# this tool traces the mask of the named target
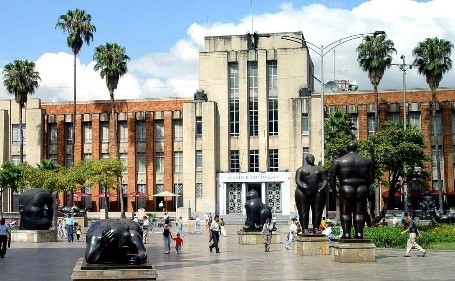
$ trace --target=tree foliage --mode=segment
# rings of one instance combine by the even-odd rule
[[[388,199],[384,204],[380,214],[375,220],[377,221],[383,218],[394,197],[396,190],[397,192],[403,183],[408,183],[412,180],[421,179],[425,178],[428,174],[423,168],[427,158],[424,152],[425,145],[423,136],[421,132],[415,128],[408,128],[404,130],[403,126],[390,122],[386,122],[378,132],[360,143],[360,152],[365,156],[373,160],[376,170],[376,175],[382,180],[382,184],[389,188]]]
[[[1,205],[3,201],[3,193],[6,189],[10,189],[14,192],[17,192],[20,187],[20,184],[22,180],[22,170],[20,166],[15,165],[8,161],[3,163],[0,169],[0,207],[1,217],[3,217],[3,209]]]

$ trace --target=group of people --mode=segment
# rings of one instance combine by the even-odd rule
[[[77,242],[79,242],[82,234],[82,227],[74,218],[74,217],[69,214],[66,214],[64,218],[59,220],[57,225],[58,235],[61,238],[66,238],[68,242],[74,242],[74,234],[76,234],[76,238]]]

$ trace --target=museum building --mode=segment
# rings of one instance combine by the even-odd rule
[[[303,44],[282,39],[283,35],[304,39],[301,32],[256,34],[205,37],[205,49],[200,52],[199,89],[192,98],[125,100],[116,100],[117,120],[118,154],[126,169],[122,177],[122,185],[126,210],[130,212],[142,208],[149,212],[158,211],[158,203],[164,199],[168,212],[180,207],[187,207],[198,213],[210,212],[225,215],[243,214],[247,191],[255,189],[263,201],[277,213],[285,216],[296,212],[294,198],[296,169],[301,166],[306,153],[314,154],[317,163],[321,158],[321,141],[322,107],[326,116],[337,109],[349,114],[357,129],[358,138],[363,139],[375,132],[374,99],[372,92],[342,91],[325,93],[323,108],[320,93],[314,91],[313,66],[308,48]],[[24,110],[24,159],[32,165],[39,163],[41,159],[50,159],[63,166],[72,166],[72,149],[76,163],[84,159],[102,159],[116,156],[111,133],[116,123],[110,119],[110,101],[78,102],[75,123],[72,118],[73,108],[72,102],[46,103],[30,98]],[[441,165],[445,192],[454,191],[453,147],[455,128],[455,91],[444,89],[437,92],[438,110],[437,114],[439,138],[432,137],[430,126],[429,90],[408,90],[406,114],[409,123],[421,129],[428,144],[426,151],[430,157],[436,138],[442,147]],[[14,100],[2,100],[0,104],[0,162],[9,161],[19,162],[18,106]],[[110,211],[119,211],[119,194],[112,189],[107,198],[99,188],[84,187],[74,200],[81,207],[88,207],[93,211],[99,211],[104,200],[109,200]],[[389,120],[403,122],[403,92],[399,90],[379,92],[379,121]],[[9,190],[4,194],[2,207],[5,212],[18,210],[18,195]],[[62,205],[68,204],[70,193],[61,193],[58,198]],[[153,196],[164,191],[174,192],[177,196],[170,198]],[[76,139],[72,140],[72,129]],[[328,209],[335,209],[334,203]]]

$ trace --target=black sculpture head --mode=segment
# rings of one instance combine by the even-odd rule
[[[354,141],[350,141],[349,143],[348,141],[347,147],[347,151],[350,152],[356,152],[357,150],[357,145]]]
[[[315,159],[314,155],[310,154],[307,154],[305,158],[305,160],[307,163],[307,164],[312,166],[313,164],[314,166]]]
[[[52,224],[53,212],[53,201],[52,194],[48,191],[44,189],[40,188],[34,188],[22,192],[19,198],[20,227],[20,229],[25,230],[49,230]]]

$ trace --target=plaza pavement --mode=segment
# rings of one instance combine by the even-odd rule
[[[238,245],[236,232],[241,226],[227,226],[228,237],[220,237],[220,254],[210,253],[208,247],[208,233],[204,228],[202,234],[192,234],[190,229],[186,229],[187,234],[184,238],[183,252],[179,255],[174,251],[167,255],[163,254],[163,247],[161,232],[163,228],[156,228],[149,235],[150,242],[146,245],[149,259],[157,270],[158,280],[179,280],[192,281],[215,280],[219,281],[230,280],[240,281],[245,280],[366,280],[455,280],[455,252],[428,250],[426,257],[422,257],[418,251],[413,251],[410,258],[403,257],[405,250],[376,249],[376,262],[352,264],[332,262],[331,256],[297,256],[293,250],[285,250],[283,244],[272,244],[271,252],[265,253],[263,245]],[[82,242],[69,243],[64,240],[52,243],[29,244],[13,242],[4,259],[0,259],[0,280],[16,281],[31,280],[35,281],[48,280],[71,280],[71,273],[78,258],[83,257],[85,248],[85,235]],[[279,227],[282,242],[288,227],[284,225]],[[176,227],[171,229],[175,233]]]

